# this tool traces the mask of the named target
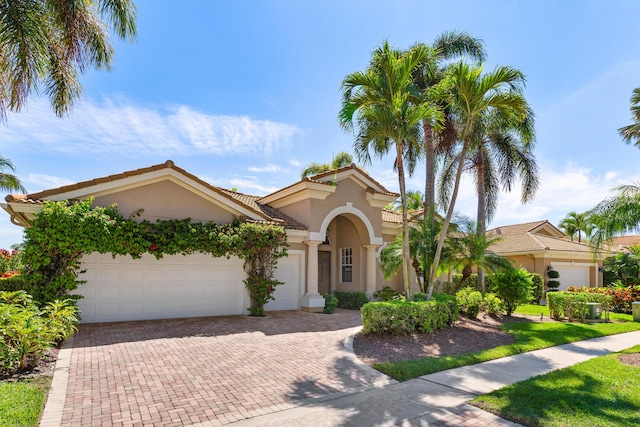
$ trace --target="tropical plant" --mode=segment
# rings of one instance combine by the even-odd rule
[[[608,240],[614,236],[638,230],[640,225],[640,184],[636,183],[621,185],[613,187],[614,195],[603,200],[599,204],[589,211],[589,217],[594,227],[591,235],[590,244],[595,252],[599,253]]]
[[[437,244],[437,238],[440,232],[442,225],[442,220],[438,217],[435,222],[431,223],[428,219],[415,218],[410,225],[409,232],[409,238],[411,266],[413,267],[420,291],[426,294],[425,272],[429,271],[433,258]],[[402,256],[402,236],[397,236],[395,240],[390,243],[381,250],[380,259],[381,267],[387,281],[400,270],[403,261]],[[448,239],[446,242],[440,266],[439,275],[456,265],[455,254],[455,249],[449,244],[453,241]]]
[[[79,98],[81,91],[78,75],[91,68],[99,69],[110,69],[114,55],[106,25],[110,24],[118,38],[133,40],[136,35],[136,8],[131,0],[95,0],[73,1],[33,0],[27,1],[9,0],[0,3],[0,88],[0,117],[5,120],[7,111],[19,111],[25,106],[31,92],[43,90],[48,96],[53,109],[60,118],[71,109],[75,100]]]
[[[579,213],[571,210],[566,217],[562,219],[558,225],[559,228],[573,241],[575,236],[577,235],[579,244],[581,243],[582,235],[589,238],[594,227],[591,221],[589,212]]]
[[[417,47],[406,52],[392,48],[386,40],[382,46],[374,51],[368,68],[363,72],[356,72],[346,76],[342,83],[343,102],[339,115],[340,125],[348,132],[358,127],[353,148],[358,159],[365,164],[370,163],[372,155],[382,158],[391,151],[395,153],[394,168],[397,172],[402,206],[402,233],[403,279],[406,296],[410,300],[410,272],[409,227],[405,177],[413,173],[415,165],[422,153],[420,148],[421,132],[420,124],[423,119],[436,118],[435,110],[421,101],[421,93],[414,83],[412,73],[421,64],[433,53],[426,47]]]
[[[7,170],[11,172],[15,172],[15,168],[12,162],[8,159],[4,157],[0,156],[0,190],[12,192],[19,192],[26,193],[26,190],[22,184],[18,177],[11,173],[6,172]]]
[[[484,234],[478,234],[476,224],[470,220],[464,220],[461,224],[459,231],[452,236],[451,243],[454,256],[454,266],[462,270],[462,277],[461,282],[465,283],[472,273],[472,268],[476,267],[479,271],[484,269],[494,272],[512,268],[512,261],[488,250],[489,247],[501,241],[500,237],[489,238]],[[478,287],[484,295],[485,290],[478,277]]]
[[[521,182],[521,202],[526,203],[532,199],[539,185],[538,168],[533,154],[534,128],[533,112],[528,108],[525,117],[520,123],[510,117],[505,120],[503,114],[499,114],[494,110],[490,110],[487,115],[480,115],[474,130],[464,168],[471,173],[476,183],[477,199],[477,208],[476,231],[478,236],[486,235],[486,225],[493,217],[497,209],[498,198],[501,191],[510,191],[517,177]],[[446,157],[440,181],[440,201],[443,206],[447,205],[453,183],[453,170],[460,160],[453,152]],[[480,289],[484,292],[484,268],[478,265],[478,281]]]
[[[451,110],[444,99],[438,96],[438,90],[434,90],[441,84],[448,72],[452,59],[463,57],[473,59],[479,63],[485,60],[486,55],[482,41],[471,36],[467,32],[447,31],[439,35],[431,45],[431,53],[420,66],[413,73],[414,81],[422,93],[423,101],[433,106],[433,108],[442,113],[442,120],[438,121],[433,117],[427,117],[422,121],[426,175],[423,217],[430,221],[430,225],[433,229],[436,220],[435,193],[435,179],[437,160],[437,153],[447,149],[446,147],[453,145],[457,137],[457,133]],[[429,287],[431,283],[430,268],[426,271],[425,278]],[[426,258],[422,260],[422,264],[430,267],[431,263]]]
[[[610,273],[624,286],[628,286],[640,284],[640,258],[636,252],[623,252],[611,257],[607,257],[603,262],[603,268],[605,272]]]
[[[411,190],[406,191],[406,202],[409,215],[422,210],[424,206],[424,197],[419,191]],[[389,210],[396,212],[402,212],[402,202],[400,198],[398,200],[389,206],[388,205]]]
[[[443,227],[443,231],[440,235],[429,282],[429,294],[431,293],[442,251],[446,234],[453,214],[468,151],[480,120],[484,118],[493,116],[508,129],[517,127],[530,115],[530,108],[522,94],[522,89],[525,81],[524,76],[520,71],[510,67],[498,66],[491,72],[483,73],[483,66],[471,66],[461,62],[451,67],[446,83],[441,85],[440,89],[442,98],[446,100],[456,120],[456,124],[460,130],[458,138],[461,143],[461,147],[458,152],[458,162],[456,167],[455,178]]]
[[[630,108],[632,115],[633,124],[622,127],[618,130],[625,143],[634,145],[640,149],[640,87],[634,89],[630,100],[631,104]]]
[[[314,175],[343,167],[350,165],[353,161],[353,156],[347,152],[341,151],[335,156],[330,164],[311,163],[304,168],[301,174],[302,178],[303,177]]]

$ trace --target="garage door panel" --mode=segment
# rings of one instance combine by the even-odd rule
[[[242,279],[244,275],[241,262],[237,259],[214,258],[207,255],[187,256],[178,255],[165,257],[161,261],[150,255],[135,260],[128,256],[120,256],[114,259],[110,255],[90,254],[84,259],[82,268],[88,270],[79,278],[88,282],[78,288],[77,293],[85,297],[78,302],[82,315],[82,322],[118,321],[218,315],[223,314],[244,314],[248,300]]]
[[[566,290],[570,286],[580,287],[585,286],[589,286],[590,279],[589,268],[588,266],[568,266],[554,265],[554,269],[559,272],[560,276],[557,280],[560,280],[560,290]]]
[[[301,255],[297,254],[291,254],[286,258],[280,259],[275,273],[276,279],[285,283],[276,287],[275,291],[273,295],[275,299],[264,306],[266,311],[283,310],[295,310],[299,309],[301,281]]]

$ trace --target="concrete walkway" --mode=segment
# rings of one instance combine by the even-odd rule
[[[640,344],[640,331],[598,338],[512,356],[492,361],[430,374],[416,379],[313,404],[233,423],[234,427],[259,427],[314,426],[318,427],[331,426],[514,426],[518,425],[481,410],[466,403],[478,396],[516,382]],[[216,424],[202,423],[199,427],[212,426]]]

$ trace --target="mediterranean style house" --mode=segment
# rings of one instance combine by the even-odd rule
[[[602,274],[601,270],[604,254],[595,257],[587,244],[575,242],[567,238],[565,234],[547,220],[497,227],[487,231],[487,236],[501,239],[488,249],[497,254],[511,259],[516,267],[522,267],[531,272],[541,274],[546,282],[546,272],[551,268],[559,272],[560,291],[570,286],[583,287],[597,287],[602,285]]]
[[[169,162],[27,195],[8,195],[2,207],[9,213],[12,223],[26,228],[44,201],[84,200],[92,196],[94,206],[116,205],[124,217],[141,211],[140,220],[190,218],[194,221],[229,223],[235,217],[246,220],[281,225],[286,228],[289,243],[288,256],[280,260],[276,277],[285,284],[276,287],[275,298],[265,308],[269,310],[293,310],[322,311],[324,304],[323,294],[337,290],[366,292],[370,296],[386,283],[396,287],[401,281],[385,282],[378,263],[379,249],[387,242],[392,241],[401,230],[399,214],[384,210],[384,206],[396,200],[400,195],[389,191],[358,167],[352,165],[304,179],[266,196],[252,196],[213,186]],[[93,253],[83,259],[81,279],[87,282],[76,290],[83,298],[78,301],[83,322],[97,322],[241,314],[246,314],[249,301],[243,282],[244,272],[239,258],[215,258],[201,254],[167,256],[160,260],[148,255],[137,261],[129,257]]]

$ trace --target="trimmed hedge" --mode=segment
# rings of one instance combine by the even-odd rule
[[[533,287],[532,291],[533,297],[533,302],[537,304],[543,298],[544,294],[544,280],[542,275],[535,273],[531,273],[531,279],[533,283]]]
[[[334,295],[338,298],[338,307],[343,308],[357,310],[369,302],[369,300],[364,292],[360,291],[334,291]]]
[[[450,326],[458,319],[458,308],[454,297],[441,295],[429,301],[421,302],[395,301],[391,302],[371,302],[362,306],[363,334],[382,334],[405,335],[416,333],[430,333],[440,328]]]
[[[604,310],[609,311],[612,305],[612,297],[604,294],[580,292],[555,292],[547,294],[547,299],[550,315],[554,319],[558,320],[562,318],[567,318],[570,322],[576,319],[584,319],[588,314],[588,308],[586,303],[601,303]]]

